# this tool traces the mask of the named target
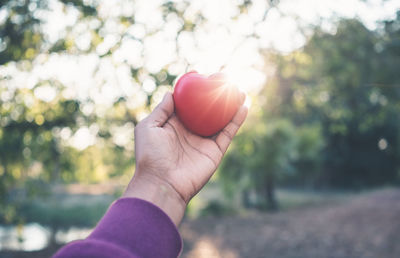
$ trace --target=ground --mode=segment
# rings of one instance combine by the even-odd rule
[[[400,238],[400,189],[388,189],[355,196],[348,199],[337,201],[331,201],[321,204],[302,207],[274,213],[249,213],[242,215],[219,217],[210,217],[184,221],[180,228],[184,242],[183,258],[212,257],[251,257],[310,258],[316,257],[333,258],[372,257],[385,258],[400,257],[400,246],[397,242]],[[48,249],[36,252],[0,252],[0,256],[5,258],[38,257],[49,257],[58,247]]]
[[[293,210],[271,214],[253,214],[246,217],[232,217],[200,219],[183,223],[181,230],[185,245],[182,257],[252,257],[309,258],[318,257],[331,258],[344,257],[349,258],[361,257],[366,258],[370,257],[391,258],[400,257],[400,190],[389,189],[362,195],[341,202],[324,204],[312,207],[305,207]]]

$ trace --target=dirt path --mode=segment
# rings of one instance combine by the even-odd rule
[[[316,257],[333,258],[341,257],[346,258],[360,257],[367,258],[400,258],[400,190],[390,189],[364,195],[339,203],[269,214],[254,214],[245,218],[241,217],[208,218],[184,222],[181,227],[181,231],[185,244],[182,257],[228,257],[244,257],[248,258],[267,257],[294,258],[312,258]]]

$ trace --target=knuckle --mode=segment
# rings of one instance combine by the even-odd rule
[[[233,135],[232,134],[229,130],[225,129],[224,128],[222,132],[231,140],[233,139]]]

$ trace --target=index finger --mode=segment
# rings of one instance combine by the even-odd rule
[[[237,112],[230,123],[220,132],[218,134],[215,141],[219,148],[222,153],[224,154],[229,146],[233,138],[236,134],[240,127],[243,123],[247,117],[248,109],[247,107],[242,105]]]

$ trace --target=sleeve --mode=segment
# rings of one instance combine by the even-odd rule
[[[94,230],[87,239],[72,242],[59,250],[54,256],[54,258],[71,257],[134,257],[178,257],[182,249],[182,240],[175,225],[168,216],[161,209],[147,201],[135,198],[121,198],[111,205],[111,206]]]

